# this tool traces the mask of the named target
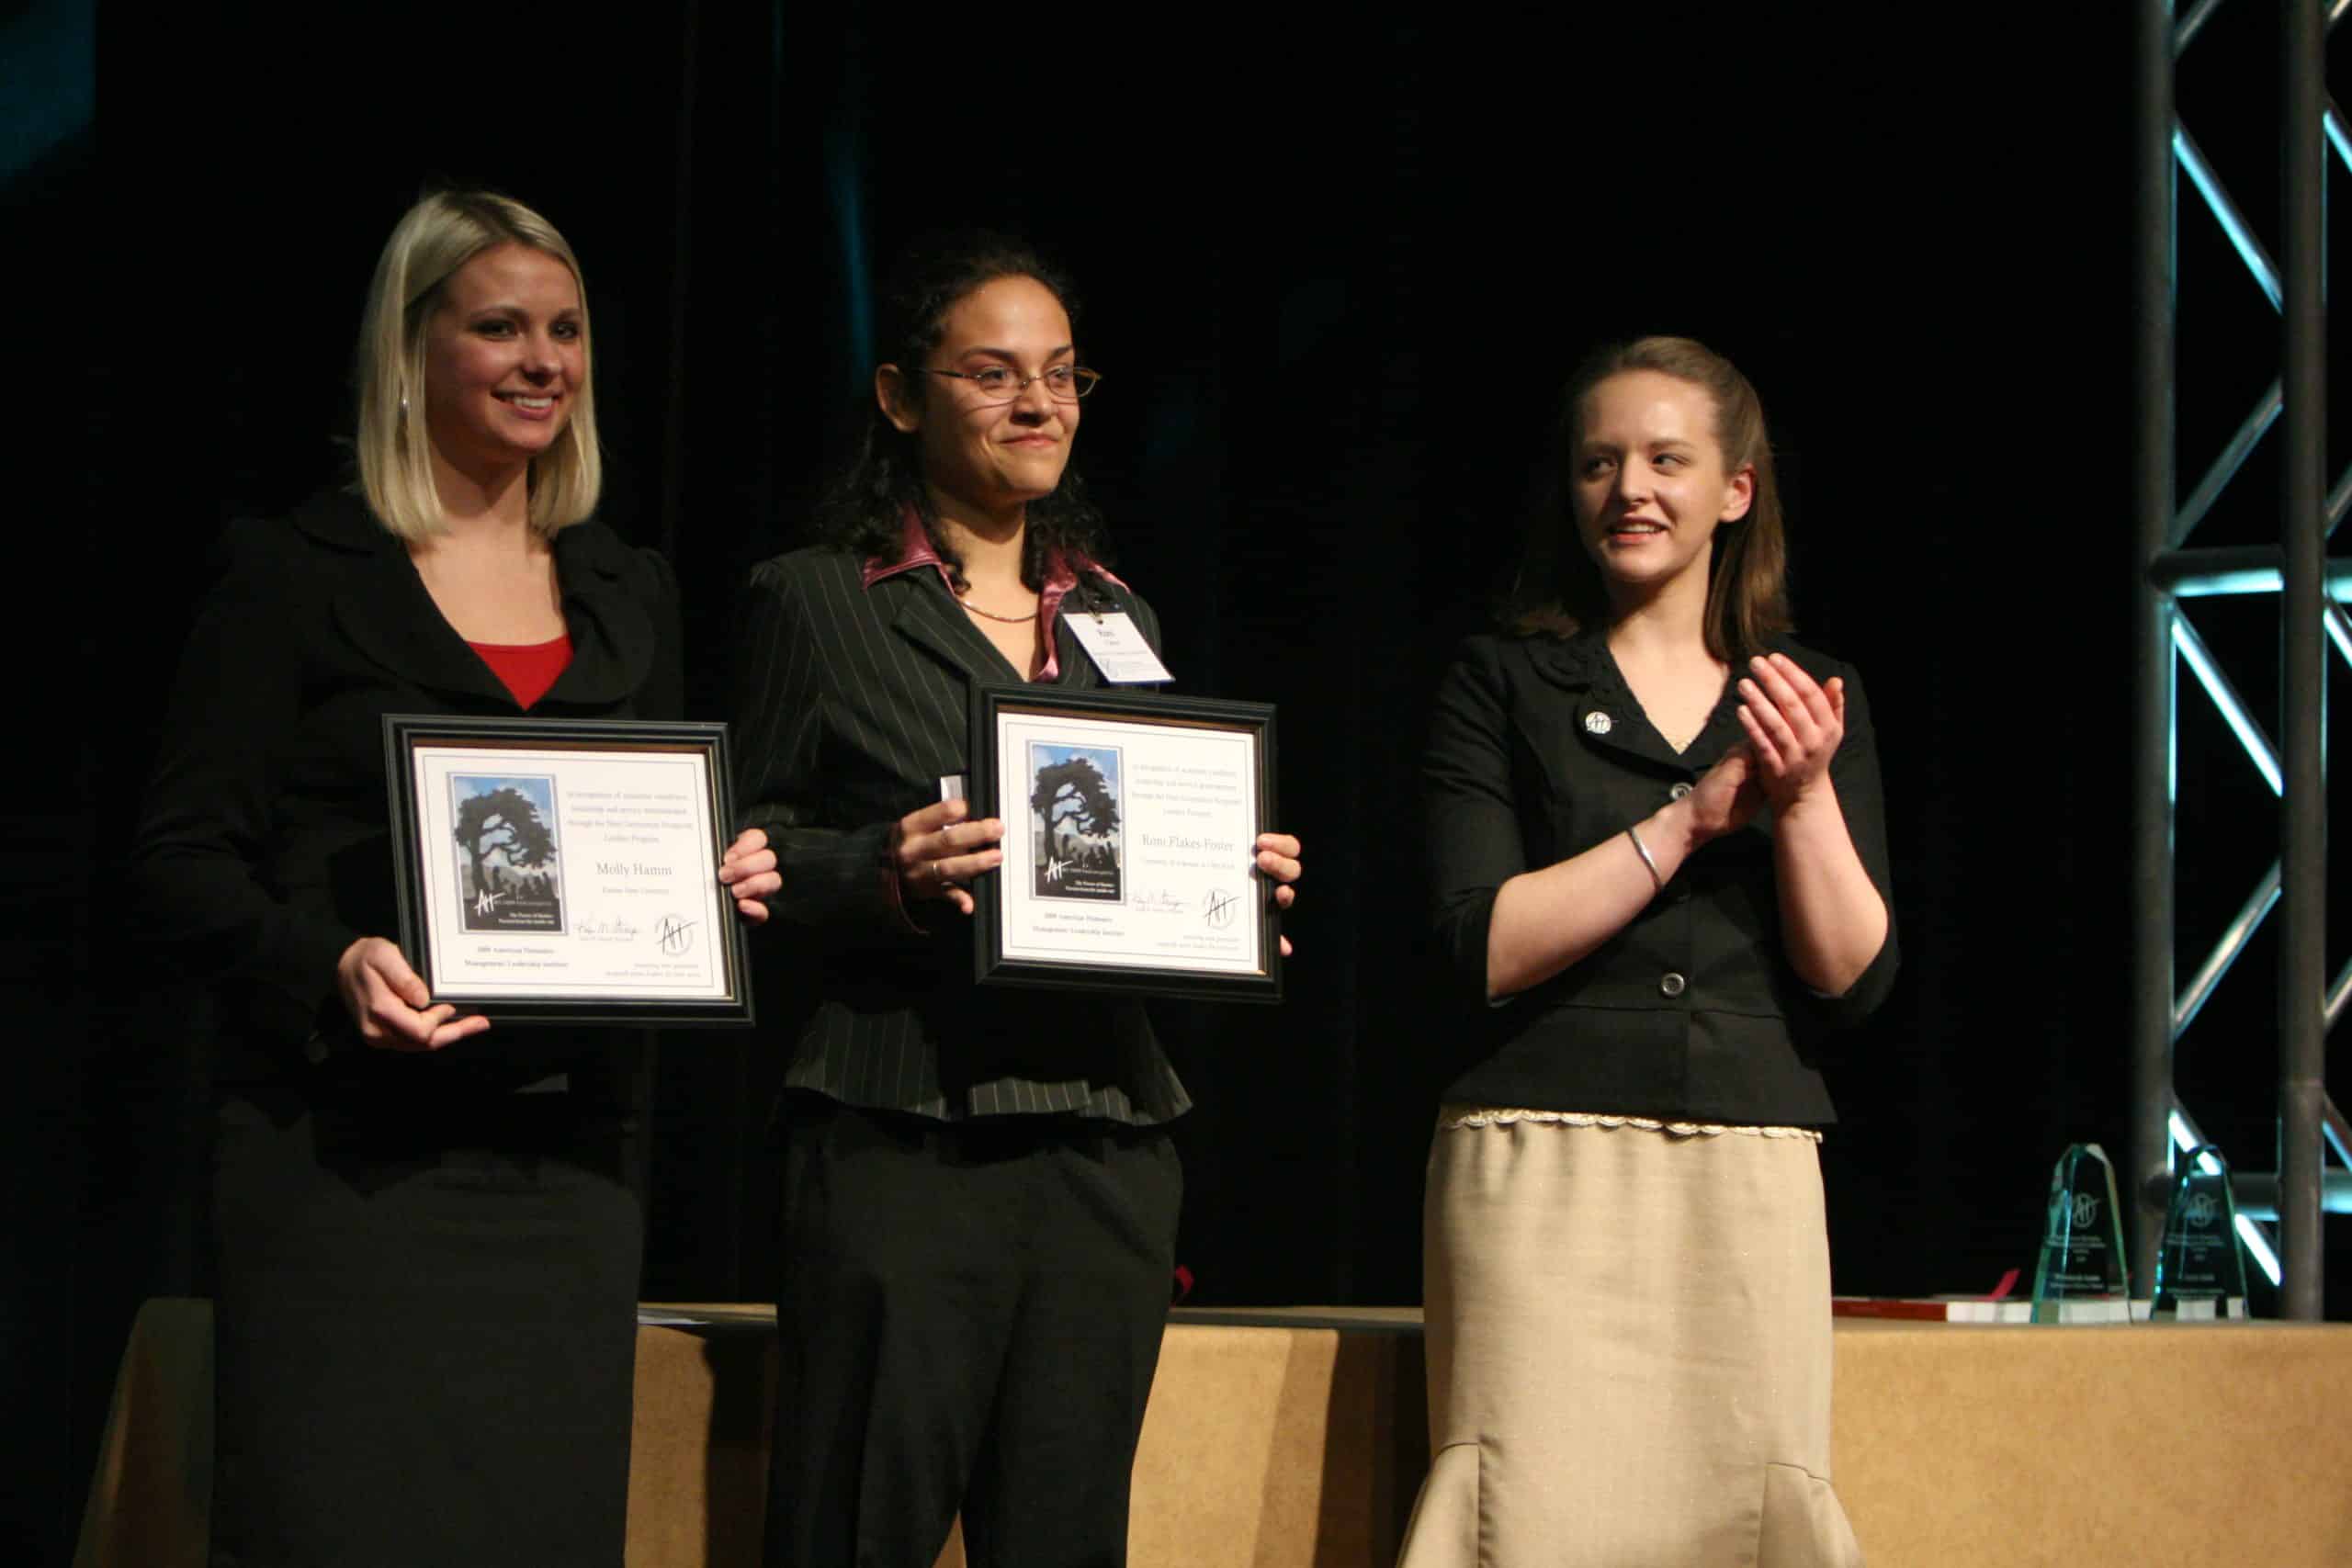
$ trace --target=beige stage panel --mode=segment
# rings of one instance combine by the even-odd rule
[[[1837,1483],[1871,1561],[1901,1568],[1978,1563],[2093,1565],[2181,1562],[2324,1568],[2352,1566],[2352,1325],[2267,1323],[1997,1327],[1838,1322],[1834,1446]]]
[[[2352,1566],[2352,1326],[2253,1324],[1989,1327],[1843,1320],[1837,1324],[1836,1478],[1865,1551],[1880,1568],[2093,1565],[2182,1559],[2293,1568]],[[1170,1328],[1136,1463],[1132,1561],[1139,1568],[1388,1568],[1426,1457],[1419,1316],[1409,1310],[1180,1312]],[[628,1560],[631,1568],[733,1568],[757,1562],[774,1316],[762,1307],[699,1307],[693,1325],[640,1329]],[[77,1568],[195,1568],[203,1562],[210,1459],[209,1303],[162,1300],[146,1305],[127,1350],[86,1514]],[[953,1540],[942,1563],[962,1563]]]

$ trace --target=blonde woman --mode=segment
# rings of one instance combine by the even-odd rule
[[[1448,1092],[1430,1155],[1424,1238],[1433,1463],[1408,1537],[1405,1568],[1826,1567],[1860,1561],[1829,1479],[1829,1275],[1816,1144],[1833,1112],[1809,1046],[1883,999],[1895,967],[1878,763],[1861,686],[1850,667],[1790,641],[1781,511],[1763,412],[1752,385],[1727,360],[1689,339],[1648,338],[1599,355],[1571,383],[1555,439],[1556,502],[1534,518],[1515,613],[1501,634],[1472,638],[1440,690],[1425,765],[1437,934],[1483,1049]]]
[[[397,944],[379,717],[389,712],[675,718],[681,706],[678,604],[667,565],[590,519],[599,491],[588,303],[572,250],[543,217],[498,195],[429,195],[401,219],[379,261],[357,353],[357,483],[317,495],[285,520],[234,525],[170,697],[164,740],[134,848],[137,900],[153,936],[220,995],[213,1203],[218,1383],[213,1562],[241,1565],[620,1563],[641,1221],[619,1168],[622,1047],[590,1032],[499,1032],[430,998]]]

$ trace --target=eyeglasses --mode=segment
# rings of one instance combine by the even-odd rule
[[[982,400],[992,404],[1012,401],[1023,394],[1032,382],[1043,380],[1051,398],[1059,401],[1073,401],[1089,394],[1102,379],[1100,374],[1091,369],[1062,365],[1025,378],[1006,367],[998,366],[969,373],[926,367],[927,373],[970,381]]]

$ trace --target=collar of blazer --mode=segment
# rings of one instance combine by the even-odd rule
[[[902,571],[876,580],[865,591],[892,629],[952,665],[976,684],[1006,684],[1023,679],[951,594],[936,570]],[[1067,611],[1057,615],[1054,630],[1058,666],[1057,677],[1046,684],[1090,688],[1101,684],[1099,673],[1066,626]]]
[[[514,709],[513,694],[440,614],[399,539],[381,527],[357,497],[334,490],[313,498],[292,519],[305,536],[343,558],[332,599],[334,620],[357,649],[394,675],[432,690]],[[558,532],[552,547],[573,659],[534,710],[548,705],[601,707],[616,704],[641,686],[653,660],[657,633],[645,604],[648,568],[610,530],[591,520]]]
[[[1566,691],[1582,693],[1619,680],[1612,660],[1607,655],[1603,634],[1597,628],[1587,627],[1569,638],[1538,633],[1517,637],[1531,668],[1544,679]]]
[[[1730,710],[1737,702],[1736,686],[1729,682],[1704,727],[1680,753],[1668,745],[1644,711],[1608,649],[1603,630],[1589,627],[1566,639],[1537,634],[1517,639],[1532,670],[1547,682],[1573,695],[1576,734],[1589,747],[1694,776],[1711,767],[1742,734]]]

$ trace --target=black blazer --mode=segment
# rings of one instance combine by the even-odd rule
[[[1791,970],[1781,948],[1769,815],[1690,856],[1661,895],[1600,948],[1546,982],[1490,1007],[1485,1004],[1487,933],[1497,890],[1510,876],[1573,856],[1622,832],[1683,792],[1743,736],[1732,682],[1698,738],[1678,754],[1650,725],[1597,631],[1570,638],[1473,637],[1441,685],[1423,770],[1436,935],[1459,999],[1474,1012],[1478,1061],[1445,1092],[1451,1103],[1635,1115],[1740,1124],[1818,1124],[1835,1120],[1826,1088],[1810,1060],[1816,1041],[1873,1010],[1890,988],[1898,958],[1894,931],[1857,984],[1837,999],[1813,994]],[[1860,857],[1893,916],[1881,781],[1867,699],[1854,669],[1782,638],[1771,643],[1819,681],[1844,677],[1847,728],[1830,772]]]
[[[335,990],[335,961],[361,935],[397,937],[380,716],[389,712],[518,716],[514,698],[436,609],[401,542],[378,524],[356,496],[322,491],[285,520],[234,523],[224,536],[225,570],[200,607],[169,704],[161,751],[132,850],[134,900],[146,934],[194,975],[220,983],[234,1008],[215,1075],[227,1081],[311,1077],[310,1059],[342,1049],[342,1071],[404,1075],[542,1070],[558,1043],[526,1031],[492,1032],[430,1056],[361,1050]],[[552,543],[573,660],[531,712],[539,716],[677,718],[683,703],[675,582],[658,553],[629,547],[599,523],[564,528]]]
[[[865,584],[861,562],[840,549],[814,547],[778,557],[754,569],[743,609],[733,733],[741,825],[766,830],[784,878],[766,942],[786,944],[785,991],[763,998],[763,1018],[782,1017],[795,1042],[785,1087],[818,1091],[847,1103],[949,1119],[1012,1112],[1062,1112],[1144,1124],[1171,1119],[1190,1105],[1138,1003],[1085,995],[974,986],[969,921],[944,903],[900,908],[889,856],[893,826],[906,814],[940,800],[943,777],[967,774],[969,699],[977,683],[1014,683],[1020,677],[956,603],[936,568],[922,565]],[[1058,685],[1098,687],[1102,677],[1068,626],[1066,615],[1055,632]],[[1159,648],[1159,623],[1141,597],[1096,575],[1091,584]]]

